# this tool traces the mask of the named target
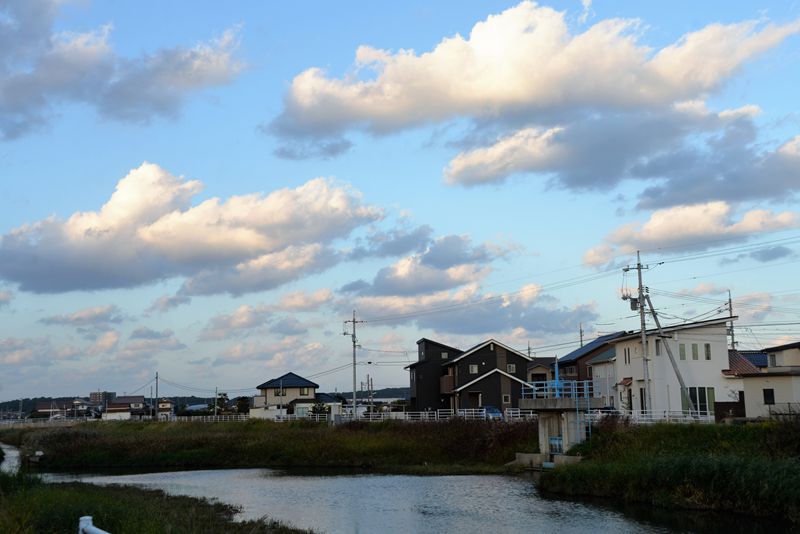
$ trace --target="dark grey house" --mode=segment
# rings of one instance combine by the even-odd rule
[[[420,410],[480,408],[487,405],[495,406],[501,410],[518,406],[522,386],[525,382],[528,364],[532,361],[528,356],[493,339],[488,340],[463,351],[424,338],[418,341],[419,360],[408,367],[410,374],[412,409]]]

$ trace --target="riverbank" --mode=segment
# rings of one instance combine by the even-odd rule
[[[97,486],[83,483],[47,484],[32,475],[0,473],[0,532],[10,533],[59,532],[75,532],[80,516],[91,515],[95,525],[111,532],[164,533],[208,533],[229,532],[283,534],[297,534],[309,531],[295,529],[278,522],[266,519],[251,521],[235,522],[236,507],[203,499],[167,495],[161,491],[122,486]]]
[[[453,420],[446,422],[412,424],[388,421],[381,423],[354,423],[334,426],[304,422],[280,423],[255,420],[246,422],[216,423],[126,422],[90,422],[67,428],[45,428],[0,430],[0,440],[21,448],[26,455],[38,450],[45,452],[40,461],[41,468],[52,470],[94,470],[108,468],[153,469],[195,469],[249,467],[278,468],[360,468],[380,472],[404,474],[437,474],[500,473],[509,471],[504,464],[514,458],[514,452],[536,452],[538,445],[538,430],[535,423],[525,422],[510,424],[498,422]]]
[[[784,422],[734,426],[728,425],[675,425],[631,426],[607,424],[593,432],[592,439],[572,450],[569,454],[581,454],[584,459],[580,464],[564,466],[543,473],[539,481],[539,490],[552,496],[607,497],[622,502],[645,503],[662,507],[725,511],[785,519],[800,524],[800,424]]]

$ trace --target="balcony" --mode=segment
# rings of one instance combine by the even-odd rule
[[[445,375],[440,377],[440,392],[443,393],[450,394],[454,389],[454,375]]]

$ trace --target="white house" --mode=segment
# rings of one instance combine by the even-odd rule
[[[605,407],[616,407],[620,404],[617,399],[616,382],[617,384],[615,367],[616,361],[616,352],[613,348],[603,352],[595,356],[587,362],[587,366],[591,369],[591,373],[593,384],[593,394],[595,398],[601,398]]]
[[[756,372],[743,373],[739,374],[744,386],[745,404],[745,410],[747,418],[762,418],[779,416],[785,414],[794,414],[800,412],[800,342],[796,342],[764,349],[768,359],[768,366]]]
[[[740,378],[726,376],[721,372],[729,368],[728,354],[727,323],[737,318],[735,316],[663,327],[664,337],[655,329],[647,330],[645,350],[648,358],[649,381],[652,406],[648,406],[645,385],[641,332],[635,332],[612,341],[615,346],[614,372],[616,381],[616,405],[626,413],[641,413],[645,410],[657,417],[668,412],[687,411],[690,405],[681,393],[678,379],[669,359],[665,346],[670,347],[695,409],[701,412],[713,413],[715,402],[728,402],[738,400],[742,385]]]
[[[268,381],[258,386],[261,395],[254,397],[250,413],[250,418],[266,418],[273,419],[278,416],[287,415],[306,416],[316,401],[316,391],[319,385],[291,372],[279,377]]]

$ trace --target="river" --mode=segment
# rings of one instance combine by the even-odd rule
[[[211,498],[241,507],[240,519],[254,519],[265,515],[299,527],[334,533],[447,533],[563,532],[568,533],[605,532],[623,533],[724,532],[775,532],[773,524],[725,515],[636,507],[619,508],[603,504],[541,498],[531,477],[481,476],[416,476],[368,474],[327,476],[290,474],[270,469],[227,469],[116,475],[82,474],[42,474],[50,482],[80,481],[96,484],[123,484],[162,490],[171,494]],[[14,461],[14,450],[3,445],[7,460]]]

